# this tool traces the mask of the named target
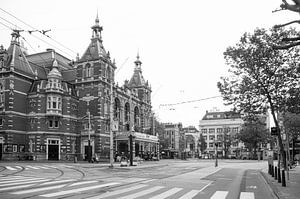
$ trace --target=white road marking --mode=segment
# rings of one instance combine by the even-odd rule
[[[5,166],[6,169],[11,170],[18,170],[10,166]]]
[[[24,194],[37,192],[49,190],[61,188],[67,185],[65,184],[61,185],[48,187],[37,188],[26,190],[14,192],[10,193],[12,194],[19,195]]]
[[[35,166],[37,168],[46,169],[50,169],[52,168],[40,166]]]
[[[151,179],[149,180],[143,181],[140,183],[147,183],[157,180],[155,179]]]
[[[113,196],[128,192],[142,188],[148,186],[146,185],[138,185],[136,186],[135,186],[119,190],[116,190],[111,192],[107,192],[101,195],[88,198],[86,199],[100,199]]]
[[[199,190],[192,190],[190,191],[179,198],[180,199],[191,199],[195,196],[201,191]]]
[[[10,187],[2,188],[1,187],[0,191],[5,191],[9,190],[18,189],[24,188],[35,185],[36,184],[30,184],[26,185],[23,185]]]
[[[165,187],[161,186],[156,186],[136,193],[126,196],[125,196],[119,199],[132,199],[140,197],[156,191]]]
[[[255,199],[254,193],[252,192],[241,192],[240,195],[240,199]]]
[[[99,181],[94,181],[96,180],[92,181],[85,181],[74,183],[68,186],[70,187],[80,185],[87,184],[96,183]]]
[[[228,191],[216,191],[210,199],[225,199],[228,193]]]
[[[40,169],[29,165],[26,166],[28,170],[28,168],[31,169]]]
[[[86,187],[75,189],[63,191],[58,192],[54,193],[40,195],[40,196],[45,197],[53,197],[65,195],[67,194],[80,192],[90,190],[99,188],[104,187],[120,184],[121,183],[116,183],[112,182],[114,183],[110,183],[98,185],[94,186]]]
[[[26,184],[33,183],[42,182],[49,181],[49,179],[44,179],[40,180],[36,180],[21,182],[16,182],[4,184],[0,184],[0,187],[3,187],[15,185]]]
[[[20,166],[14,166],[19,169],[24,169]]]
[[[19,179],[13,179],[7,180],[9,179],[5,180],[1,180],[0,185],[3,184],[7,183],[20,182],[28,181],[33,180],[41,180],[45,178],[35,178],[27,177],[29,178]]]
[[[41,184],[42,185],[49,185],[62,183],[75,181],[75,179],[67,179],[65,180],[60,180],[48,182]]]
[[[150,198],[151,199],[163,199],[168,197],[182,190],[184,188],[173,188],[160,194]]]

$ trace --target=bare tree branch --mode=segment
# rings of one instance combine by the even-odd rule
[[[278,50],[285,50],[296,46],[300,45],[300,41],[298,42],[293,43],[286,45],[278,46],[274,46],[273,49]]]
[[[300,39],[300,37],[295,37],[291,38],[283,38],[282,41],[284,42],[295,41],[299,41]]]
[[[282,0],[283,3],[279,6],[283,9],[284,9],[299,13],[300,13],[300,1],[298,0],[294,0],[292,1],[296,4],[291,4],[287,3],[287,2],[286,0]]]
[[[291,24],[296,23],[300,24],[300,20],[296,20],[283,24],[275,25],[274,28],[280,28]]]

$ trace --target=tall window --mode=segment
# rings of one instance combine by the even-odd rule
[[[3,104],[4,102],[4,88],[3,84],[0,83],[0,106],[2,102]]]
[[[59,120],[55,118],[51,119],[49,119],[49,128],[58,128],[59,126]]]
[[[93,75],[93,69],[91,65],[90,64],[86,64],[85,69],[85,76],[88,77],[92,77]]]
[[[51,109],[60,110],[62,109],[61,102],[62,104],[61,97],[57,96],[48,96],[47,101],[47,109]]]

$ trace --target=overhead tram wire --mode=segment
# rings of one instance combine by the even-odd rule
[[[11,16],[24,24],[34,30],[39,30],[29,24],[20,19],[7,11],[2,8],[0,8],[0,10],[1,10],[7,14]],[[59,42],[55,40],[51,37],[42,33],[43,32],[39,31],[38,32],[47,37],[64,48],[68,50],[76,55],[77,53]],[[39,38],[38,39],[47,44],[52,46],[53,47],[57,49],[65,54],[69,55],[69,56],[73,57],[74,56],[62,50],[51,44],[50,44],[47,42]],[[32,35],[32,36],[37,38],[37,37],[33,35],[31,34],[29,35]],[[10,21],[9,23],[11,23]]]
[[[30,44],[23,36],[19,36],[32,48],[33,52],[34,50],[37,54],[37,52]],[[12,31],[14,31],[14,29],[8,26],[0,21],[0,25],[1,24],[7,28]],[[0,18],[15,26],[15,24],[13,24],[10,22],[6,20],[1,17]],[[45,62],[46,62],[41,55],[38,54],[41,59]],[[40,67],[43,67],[37,64],[34,64]],[[23,61],[22,59],[21,61]]]
[[[189,103],[193,103],[195,102],[207,100],[222,97],[220,96],[214,96],[212,97],[204,98],[196,100],[185,101],[176,103],[168,104],[160,104],[159,107],[164,106],[173,106],[185,104]]]

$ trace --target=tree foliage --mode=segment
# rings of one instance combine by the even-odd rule
[[[298,64],[300,60],[299,53],[299,48],[292,48],[288,51],[284,51],[274,50],[273,46],[280,39],[297,35],[297,32],[293,29],[286,30],[273,28],[269,30],[263,29],[256,29],[253,34],[247,33],[243,34],[239,42],[234,46],[228,47],[224,53],[225,60],[230,67],[229,72],[229,76],[221,77],[221,81],[217,85],[225,101],[239,111],[251,115],[255,115],[265,113],[269,108],[276,126],[280,128],[276,116],[276,112],[283,112],[289,110],[298,110],[299,104],[292,103],[299,95],[299,68]],[[282,155],[283,153],[283,147],[280,132],[278,138]]]
[[[258,117],[249,117],[247,118],[246,118],[244,123],[242,126],[240,133],[237,134],[237,138],[242,141],[249,150],[249,151],[253,151],[255,156],[256,156],[256,152],[258,147],[262,144],[269,140],[270,136],[270,135],[267,128],[266,129],[266,124]]]

